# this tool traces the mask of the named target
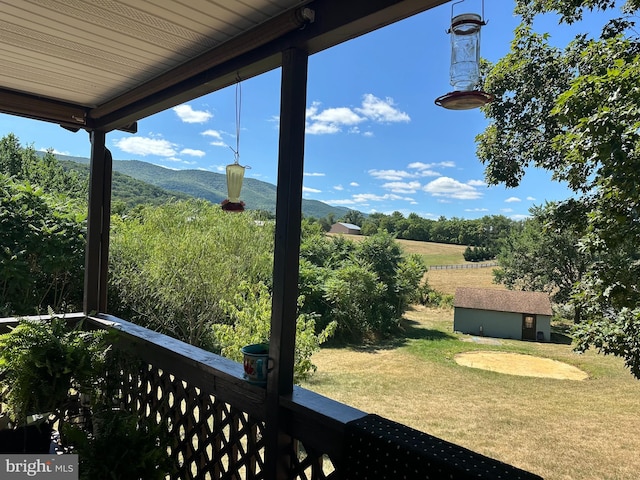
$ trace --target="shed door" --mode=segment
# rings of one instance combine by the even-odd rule
[[[523,314],[522,329],[522,340],[536,340],[536,316],[529,314]]]

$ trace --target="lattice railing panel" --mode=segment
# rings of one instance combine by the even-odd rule
[[[339,477],[336,467],[331,460],[328,455],[312,449],[306,449],[302,443],[296,439],[291,444],[290,456],[291,472],[290,478],[293,480],[331,480]]]
[[[260,480],[264,478],[264,424],[242,411],[151,365],[139,371],[123,375],[122,400],[126,407],[166,425],[173,442],[169,452],[178,465],[178,471],[172,475],[171,479]]]

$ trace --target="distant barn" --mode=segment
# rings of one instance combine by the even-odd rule
[[[329,233],[349,234],[356,235],[361,235],[361,229],[358,225],[348,223],[338,222],[333,225],[329,231]]]
[[[547,293],[474,288],[457,288],[454,301],[454,330],[462,333],[501,338],[546,341],[550,339],[550,324],[552,313],[550,300]]]

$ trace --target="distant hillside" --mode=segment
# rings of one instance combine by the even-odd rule
[[[169,196],[174,196],[185,195],[205,199],[214,203],[219,203],[226,198],[226,178],[224,174],[198,170],[173,170],[137,160],[114,160],[113,164],[114,172],[114,198],[116,198],[116,189],[119,183],[125,180],[115,176],[119,173],[162,190],[152,192],[159,198],[163,197],[161,191],[170,192]],[[276,198],[276,186],[272,184],[251,178],[245,178],[243,185],[241,198],[246,204],[247,208],[265,210],[275,214]],[[331,206],[320,201],[303,199],[302,204],[303,215],[317,218],[322,218],[332,213],[336,218],[340,218],[348,212],[348,208]],[[88,158],[57,155],[58,159],[64,162],[74,162],[79,164],[80,170],[86,171],[89,162]]]
[[[131,177],[119,172],[113,171],[112,194],[113,203],[123,202],[126,207],[131,208],[139,204],[145,204],[160,205],[166,203],[172,199],[188,199],[190,196],[179,192],[172,192]],[[89,167],[88,163],[78,163],[74,161],[64,160],[60,160],[64,168],[78,171],[80,174],[88,177],[89,173]]]

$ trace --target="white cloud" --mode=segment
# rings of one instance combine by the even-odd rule
[[[303,189],[302,189],[304,193],[320,193],[323,191],[316,189],[312,188],[303,186]]]
[[[436,177],[441,176],[441,173],[438,172],[433,170],[420,170],[419,172],[419,176],[424,177]]]
[[[428,164],[421,162],[412,162],[407,167],[411,169],[415,169],[418,170],[417,176],[425,177],[432,176],[440,176],[441,174],[433,169],[433,167],[442,166],[442,164],[436,164],[434,163]]]
[[[410,178],[414,178],[417,176],[415,174],[402,170],[382,170],[372,169],[368,171],[371,176],[382,180],[393,181],[400,181],[404,179]]]
[[[365,119],[346,107],[340,107],[338,108],[331,108],[324,110],[318,114],[314,114],[310,118],[315,121],[328,124],[349,125],[356,125],[364,121]]]
[[[423,190],[433,196],[438,197],[450,198],[462,200],[470,200],[477,199],[482,197],[482,193],[477,190],[474,186],[462,183],[454,179],[447,177],[440,177],[424,186]]]
[[[416,192],[421,186],[420,182],[414,181],[410,182],[391,182],[383,184],[382,187],[386,189],[390,190],[395,193],[408,194],[416,193]]]
[[[353,187],[359,187],[360,185],[356,182],[351,182],[349,185]]]
[[[180,151],[181,156],[182,155],[186,155],[198,157],[203,157],[205,156],[205,152],[201,150],[186,148]]]
[[[471,180],[467,182],[468,185],[482,187],[486,187],[486,183],[482,180]]]
[[[536,198],[531,196],[527,196],[526,199],[526,200],[531,201],[535,201],[536,199]]]
[[[186,104],[182,104],[177,106],[172,109],[184,123],[205,123],[214,116],[209,111],[198,110],[194,110],[190,105]]]
[[[229,146],[224,141],[222,135],[224,132],[219,131],[211,129],[209,129],[201,133],[201,135],[211,137],[215,140],[209,143],[213,146],[217,146],[226,147]]]
[[[505,203],[508,203],[521,202],[521,199],[517,197],[510,197],[505,200]]]
[[[408,165],[408,168],[422,170],[427,170],[439,167],[450,168],[455,167],[455,163],[451,161],[442,161],[444,162],[431,163],[413,162]]]
[[[333,187],[335,190],[340,191],[344,190],[344,187],[341,185],[337,185]]]
[[[306,110],[306,133],[314,135],[329,134],[335,134],[341,132],[344,127],[350,127],[347,131],[352,134],[360,134],[367,137],[371,137],[375,134],[370,130],[362,131],[359,126],[363,123],[369,121],[381,123],[409,122],[410,118],[408,114],[397,109],[392,98],[387,97],[383,100],[371,94],[365,94],[360,107],[353,108],[347,107],[333,107],[320,110],[321,102],[314,101]]]
[[[519,220],[523,220],[531,217],[529,215],[521,214],[518,214],[510,216],[510,218],[517,221]]]
[[[352,205],[365,206],[369,205],[369,202],[394,201],[401,200],[411,202],[416,201],[410,197],[405,197],[392,193],[381,195],[370,193],[366,193],[364,194],[354,194],[351,198],[327,201],[327,203],[334,205]]]
[[[466,212],[485,212],[490,211],[486,208],[476,208],[472,209],[465,209]]]
[[[451,161],[444,161],[436,164],[436,166],[438,166],[446,168],[453,168],[456,166],[455,162]]]
[[[502,208],[501,211],[505,213],[509,213],[513,212],[513,209],[509,208]]]
[[[340,132],[340,128],[336,125],[330,124],[332,125],[319,123],[315,123],[307,124],[305,130],[306,133],[314,135],[330,134],[334,134]]]
[[[409,122],[410,118],[408,114],[397,109],[392,98],[388,97],[383,100],[371,94],[367,94],[363,95],[362,108],[356,108],[355,110],[362,115],[378,123],[397,122]]]
[[[60,155],[69,156],[71,152],[67,151],[60,151],[54,148],[40,148],[39,151],[44,152],[50,152],[55,155]]]
[[[373,201],[398,200],[412,201],[413,199],[409,197],[404,197],[394,194],[388,194],[380,195],[374,194],[368,193],[370,194],[356,194],[352,196],[354,200],[358,203]]]
[[[307,120],[306,129],[306,133],[313,134],[332,134],[340,132],[342,126],[353,126],[366,120],[366,118],[360,116],[351,109],[347,107],[330,108],[320,111],[321,102],[313,102],[311,106],[306,109],[306,116]]]
[[[124,152],[142,156],[155,155],[165,157],[174,157],[177,153],[175,147],[176,145],[166,140],[157,138],[141,137],[133,136],[131,137],[124,137],[114,141],[114,144]]]
[[[303,174],[304,176],[313,177],[324,177],[325,175],[325,173],[313,172],[304,172]]]

